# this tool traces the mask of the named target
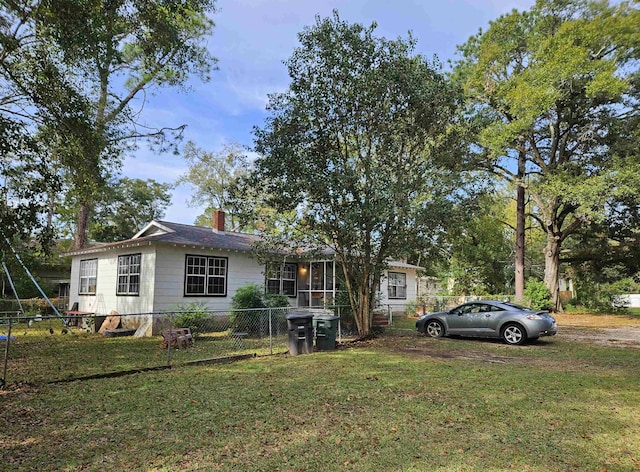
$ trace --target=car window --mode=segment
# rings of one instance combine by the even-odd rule
[[[499,306],[491,305],[490,307],[490,311],[495,312],[504,311],[504,309]]]
[[[525,311],[529,310],[530,309],[513,303],[507,302],[503,302],[503,304],[512,308],[514,308],[518,310]]]
[[[468,313],[471,308],[471,306],[469,305],[462,305],[455,308],[449,312],[450,314],[459,315],[464,313]]]

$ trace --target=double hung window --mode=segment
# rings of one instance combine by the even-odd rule
[[[388,299],[406,299],[406,274],[397,272],[388,272]]]
[[[90,259],[88,260],[81,260],[80,263],[79,294],[82,295],[96,295],[97,275],[97,267],[98,259]]]
[[[116,295],[139,295],[140,285],[141,259],[141,254],[132,254],[128,255],[123,255],[118,257],[118,274]]]
[[[226,296],[227,284],[227,271],[228,259],[223,257],[215,257],[191,255],[186,255],[185,295],[190,296]]]
[[[267,265],[267,293],[282,294],[292,297],[296,297],[297,264],[293,263],[272,263]]]

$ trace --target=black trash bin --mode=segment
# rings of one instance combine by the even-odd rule
[[[336,340],[338,325],[340,317],[332,315],[315,315],[313,318],[313,324],[316,335],[316,348],[319,350],[334,350],[336,346]]]
[[[308,354],[313,352],[313,315],[305,313],[292,313],[286,316],[288,327],[289,355]]]

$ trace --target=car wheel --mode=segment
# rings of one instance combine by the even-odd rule
[[[444,336],[444,327],[440,321],[434,320],[430,320],[425,326],[425,334],[431,337],[436,338]]]
[[[503,329],[502,333],[502,337],[506,343],[513,345],[520,345],[526,343],[527,337],[526,332],[523,327],[517,324],[507,324]]]

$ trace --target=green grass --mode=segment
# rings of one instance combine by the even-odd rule
[[[0,394],[0,444],[5,470],[126,470],[343,471],[482,471],[515,470],[548,471],[586,470],[635,471],[640,465],[640,350],[597,346],[554,338],[530,346],[514,347],[491,341],[433,339],[413,335],[385,337],[346,349],[294,357],[279,355],[226,364],[186,367],[113,378],[17,388]]]
[[[73,329],[74,334],[66,332],[60,320],[48,320],[29,327],[25,324],[17,324],[12,327],[12,335],[16,339],[11,342],[6,383],[46,383],[124,371],[139,370],[186,363],[192,361],[252,353],[263,355],[271,353],[268,339],[247,338],[239,341],[231,338],[229,332],[197,336],[192,348],[180,350],[172,349],[169,357],[166,349],[161,346],[162,340],[161,336],[137,338],[131,336],[110,338],[100,334],[88,333],[78,329]],[[287,348],[286,334],[274,339],[274,352],[285,352]],[[2,342],[0,360],[4,361],[4,344]],[[6,327],[0,330],[0,334],[7,334]],[[48,333],[51,327],[53,334]]]
[[[392,324],[391,329],[410,330],[415,331],[416,329],[415,325],[418,317],[410,317],[403,315],[394,315]]]

